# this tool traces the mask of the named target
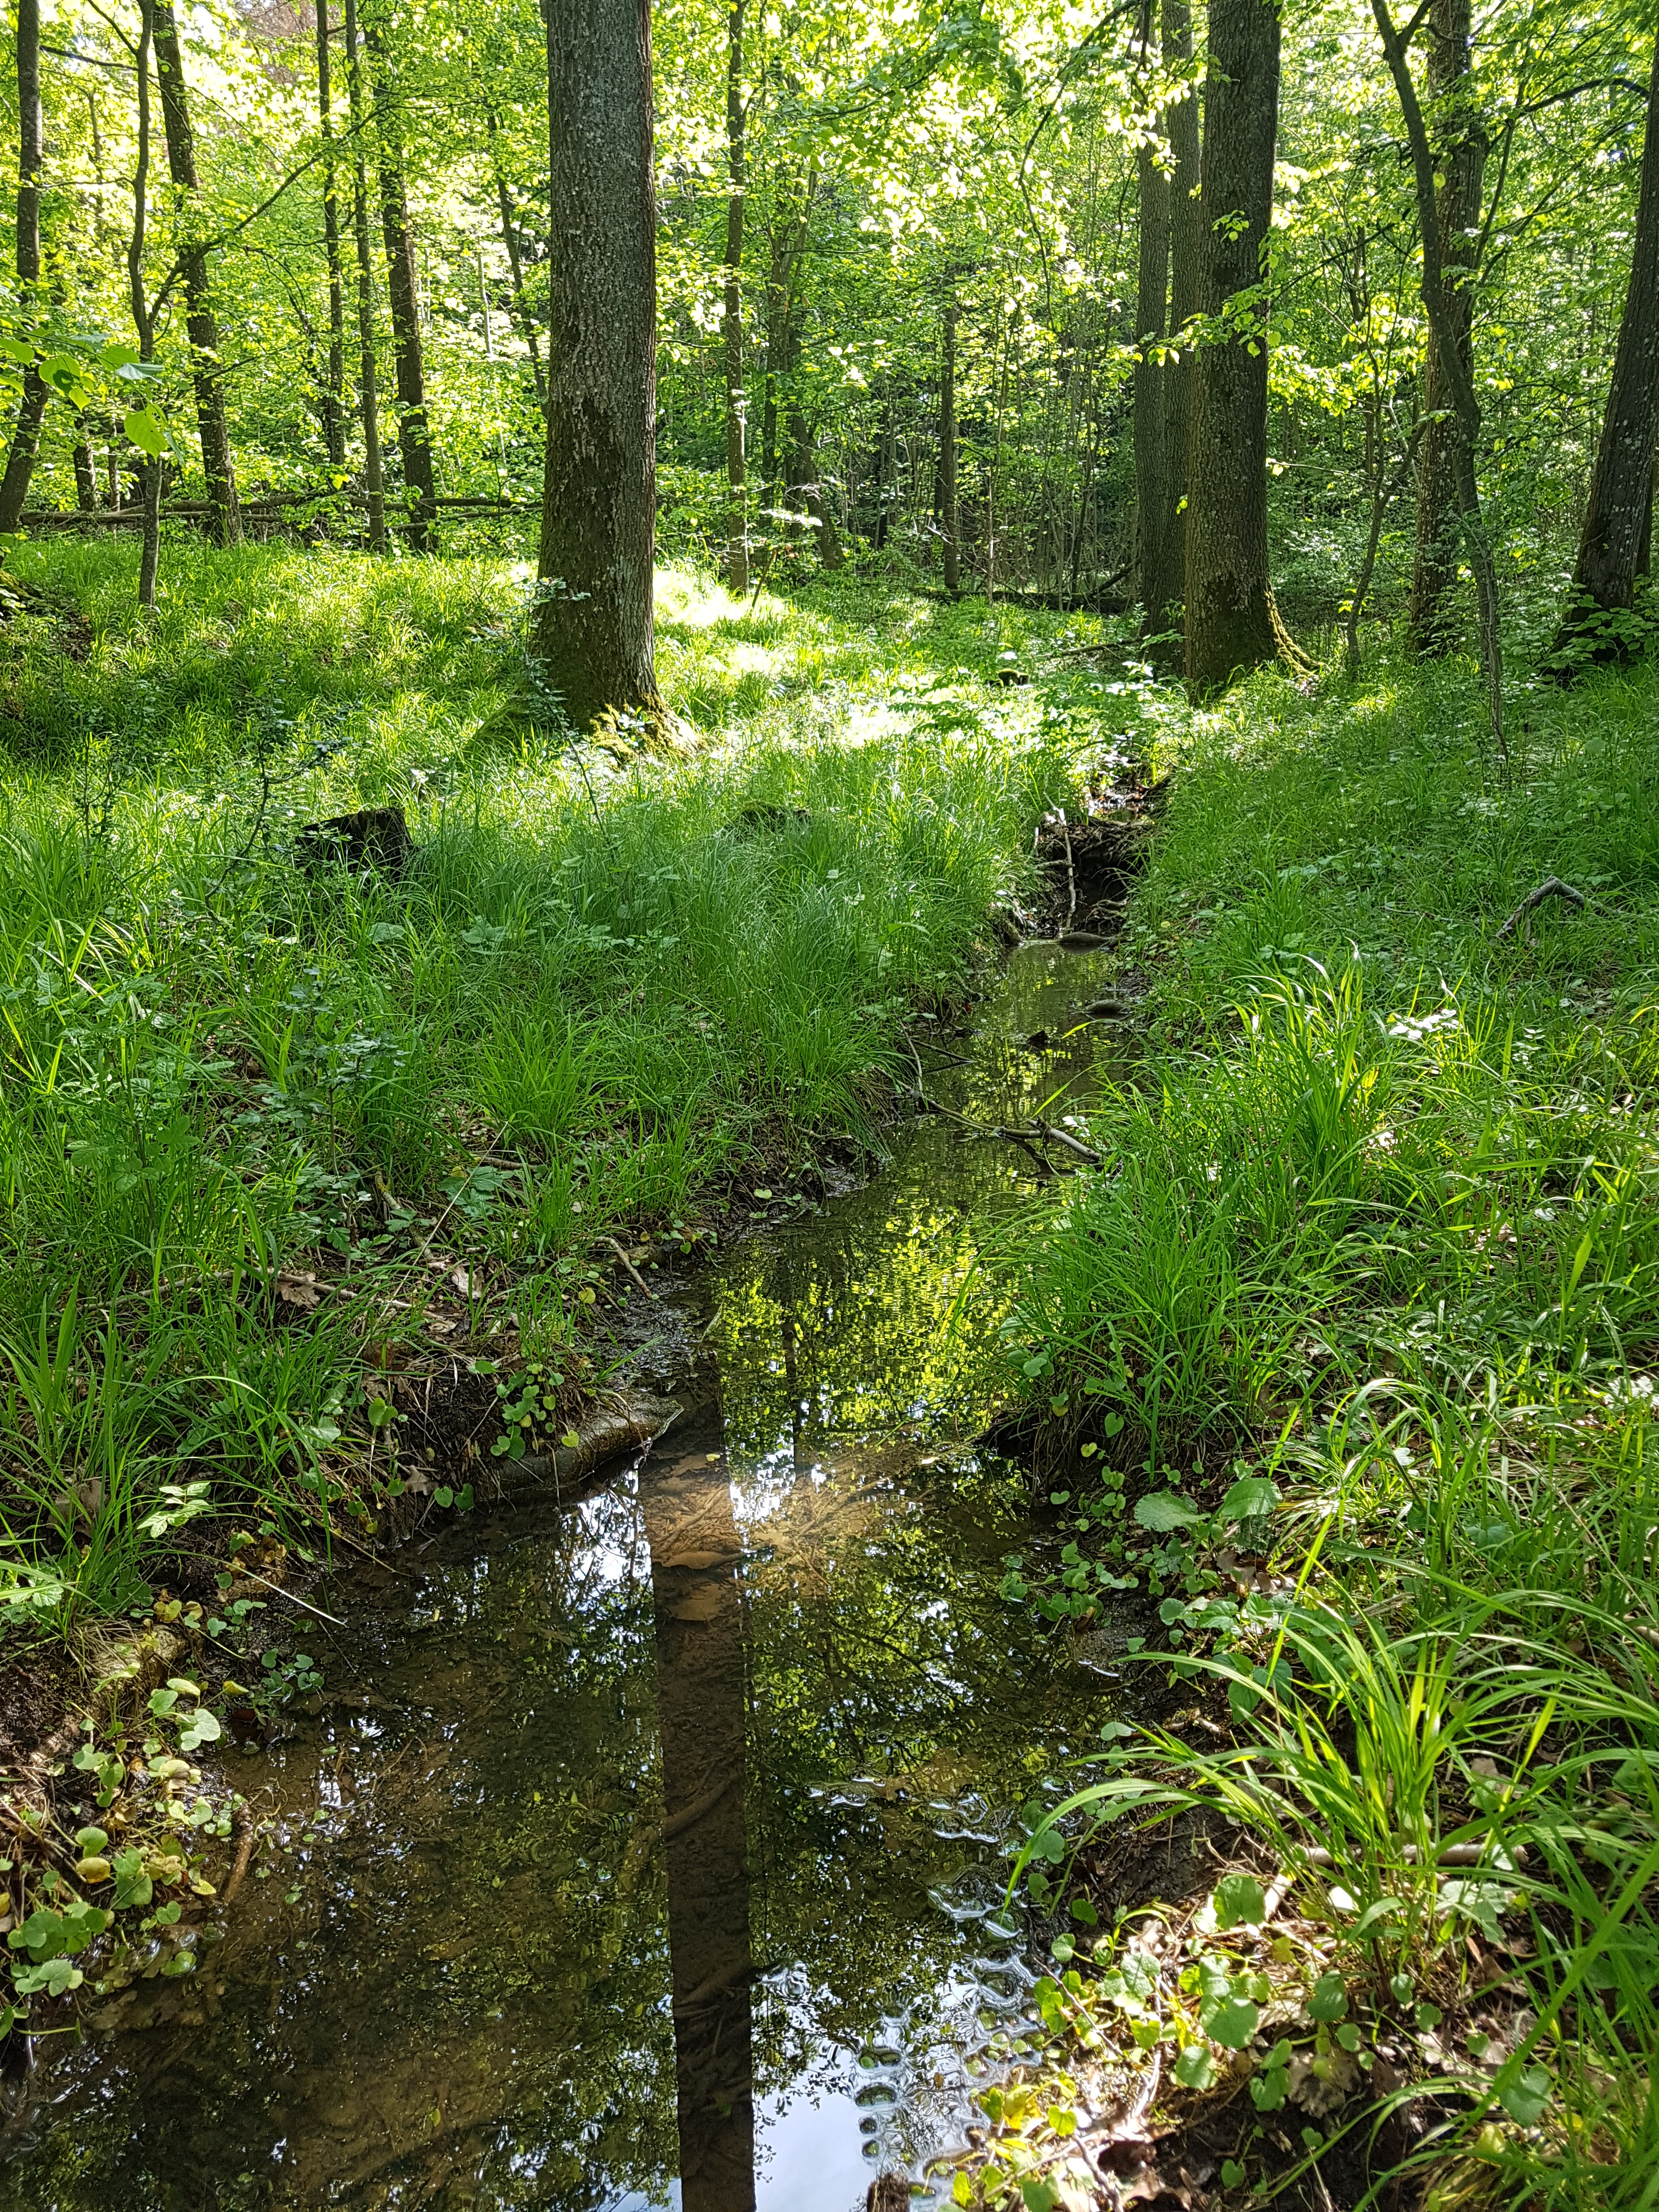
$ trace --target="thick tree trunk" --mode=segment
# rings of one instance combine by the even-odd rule
[[[1426,119],[1433,146],[1437,177],[1434,219],[1446,298],[1446,316],[1464,377],[1473,375],[1474,238],[1480,218],[1485,147],[1469,103],[1471,0],[1432,0],[1427,27]],[[1426,420],[1418,453],[1415,556],[1407,622],[1415,648],[1423,654],[1443,655],[1457,644],[1454,598],[1462,548],[1459,447],[1462,435],[1453,395],[1454,378],[1431,332],[1424,369],[1422,413]]]
[[[1142,602],[1146,629],[1155,631],[1162,628],[1162,608],[1155,598],[1165,574],[1163,539],[1168,523],[1162,353],[1166,331],[1170,248],[1170,185],[1152,143],[1143,141],[1137,153],[1139,217],[1134,365],[1133,373],[1133,448],[1136,532],[1136,587],[1133,596]],[[1151,61],[1152,0],[1145,0],[1139,33],[1141,66]]]
[[[355,0],[344,0],[344,27],[347,49],[349,106],[354,148],[354,234],[357,269],[357,301],[360,410],[365,446],[365,487],[370,549],[378,555],[386,550],[384,482],[379,427],[376,359],[374,340],[374,294],[366,171],[362,152],[362,130],[365,104],[362,53]]]
[[[1280,28],[1277,6],[1260,0],[1212,0],[1209,18],[1210,55],[1205,92],[1202,198],[1201,307],[1207,317],[1225,317],[1226,337],[1216,331],[1199,350],[1195,368],[1187,528],[1186,675],[1194,695],[1208,693],[1241,671],[1274,659],[1282,641],[1269,587],[1267,535],[1267,319],[1266,286],[1278,100]]]
[[[316,26],[319,112],[321,134],[325,149],[323,169],[323,205],[325,252],[328,276],[330,335],[327,377],[322,400],[325,440],[331,465],[337,470],[343,466],[345,452],[343,281],[338,217],[336,165],[332,150],[330,33],[327,0],[319,0]]]
[[[40,72],[40,0],[18,0],[16,44],[20,125],[15,254],[19,289],[27,308],[33,306],[40,278],[40,211],[43,131]],[[23,390],[0,489],[0,534],[16,532],[30,486],[48,394],[37,363],[32,360],[25,369]]]
[[[729,0],[726,121],[729,177],[723,319],[727,482],[727,583],[732,593],[742,596],[749,586],[745,468],[745,428],[746,400],[743,358],[741,276],[744,212],[744,120],[742,83],[744,0]]]
[[[1601,659],[1626,657],[1635,644],[1616,620],[1632,608],[1636,580],[1651,527],[1655,438],[1659,422],[1659,47],[1656,41],[1651,73],[1632,258],[1613,374],[1566,610],[1556,642],[1555,652]]]
[[[404,476],[407,542],[416,552],[431,552],[436,549],[436,495],[425,382],[413,237],[408,211],[401,119],[394,95],[388,99],[388,76],[378,34],[370,32],[366,41],[379,64],[380,140],[378,178],[387,273],[398,399],[398,437]]]
[[[607,708],[657,710],[653,622],[654,530],[655,210],[649,0],[561,0],[547,12],[551,191],[550,320],[548,429],[535,641],[547,678],[576,727],[587,727]]]
[[[492,161],[503,240],[511,273],[514,315],[527,344],[539,410],[545,420],[547,393],[537,324],[526,297],[520,245],[512,195],[496,150],[497,124],[493,111],[489,118]]]
[[[1170,275],[1168,325],[1176,352],[1163,368],[1164,518],[1157,539],[1158,574],[1142,575],[1142,595],[1147,621],[1154,633],[1176,628],[1185,597],[1186,502],[1188,495],[1194,371],[1192,345],[1179,341],[1186,324],[1198,310],[1203,237],[1200,183],[1200,120],[1196,90],[1171,106],[1165,118],[1173,166],[1168,178]],[[1162,34],[1165,67],[1186,68],[1194,59],[1190,0],[1164,0]],[[1179,665],[1179,645],[1159,649],[1159,662]]]
[[[156,69],[171,179],[181,199],[186,241],[181,254],[200,445],[213,538],[222,546],[235,544],[240,537],[233,464],[228,433],[219,334],[210,286],[206,248],[191,239],[199,229],[199,182],[173,0],[155,0],[154,32]]]
[[[939,453],[939,511],[943,547],[943,579],[945,589],[954,596],[961,590],[958,509],[958,436],[956,387],[956,363],[957,312],[955,286],[951,281],[944,309],[940,402]]]

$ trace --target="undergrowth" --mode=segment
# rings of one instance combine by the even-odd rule
[[[1089,1122],[1106,1164],[993,1233],[1015,1301],[1006,1347],[1072,1542],[1053,1581],[1011,1561],[1005,1594],[1085,1634],[1124,1599],[1146,1609],[1120,1662],[1158,1668],[1193,1702],[1157,1724],[1111,1723],[1056,1814],[1034,1803],[1023,1863],[1040,1902],[1073,1913],[1048,1998],[1065,2046],[1091,2064],[1121,2047],[1166,2052],[1161,2120],[1208,2162],[1221,2203],[1651,2207],[1659,2167],[1659,1613],[1652,1393],[1656,1322],[1659,694],[1648,668],[1528,700],[1509,773],[1481,751],[1468,671],[1382,668],[1310,700],[1267,677],[1191,721],[1154,702],[1172,795],[1121,950],[1152,977],[1148,1057]],[[1174,1898],[1091,1938],[1099,1871],[1145,1830],[1173,1820],[1222,1839],[1249,1905]],[[975,2187],[1059,2203],[1067,2149],[1036,2084]],[[1571,886],[1510,923],[1527,892],[1553,877]]]

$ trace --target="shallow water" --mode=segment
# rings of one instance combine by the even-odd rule
[[[625,2212],[854,2212],[874,2172],[907,2166],[923,2201],[945,2201],[975,2084],[1006,2061],[1029,2023],[1024,1930],[1001,1911],[1010,1814],[1108,1714],[1111,1690],[996,1598],[1005,1553],[1037,1549],[1020,1476],[970,1444],[999,1391],[994,1307],[969,1268],[974,1212],[1024,1188],[1024,1155],[933,1116],[897,1132],[890,1165],[870,1184],[761,1231],[684,1297],[678,1423],[579,1507],[531,1503],[447,1528],[429,1544],[313,1594],[346,1622],[311,1645],[327,1682],[322,1711],[234,1778],[280,1832],[219,1932],[202,1927],[195,1974],[144,1981],[92,2008],[86,2041],[40,2052],[7,2111],[0,2191],[4,2212],[222,2212],[278,2205]],[[1100,962],[1032,945],[1018,951],[974,1038],[918,1042],[931,1096],[988,1121],[1086,1095],[1111,1033],[1075,1026]]]

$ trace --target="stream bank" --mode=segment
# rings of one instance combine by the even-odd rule
[[[966,2147],[975,2088],[1043,2041],[1020,1928],[999,1914],[1014,1816],[1109,1708],[1109,1685],[1029,1631],[998,1595],[1005,1554],[1034,1540],[1024,1474],[973,1443],[1004,1391],[994,1297],[972,1269],[974,1219],[1035,1188],[1025,1154],[963,1126],[1002,1127],[1081,1102],[1117,1050],[1113,1027],[1083,1016],[1101,989],[1100,954],[1037,942],[1016,951],[971,1042],[917,1040],[926,1090],[943,1107],[894,1131],[891,1164],[864,1188],[794,1208],[677,1296],[679,1341],[701,1347],[655,1378],[684,1408],[662,1439],[574,1507],[533,1498],[476,1512],[396,1555],[308,1586],[321,1613],[306,1653],[320,1682],[276,1740],[229,1764],[265,1835],[233,1914],[204,1899],[101,1980],[81,2045],[50,2047],[10,2093],[0,2205],[79,2207],[556,2205],[582,2212],[762,2204],[850,2212],[873,2172],[902,2166],[940,2194]]]

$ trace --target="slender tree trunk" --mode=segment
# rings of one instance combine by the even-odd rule
[[[1471,106],[1471,0],[1432,0],[1427,26],[1426,100],[1437,178],[1433,222],[1443,273],[1446,321],[1462,377],[1473,379],[1474,239],[1480,218],[1485,148]],[[1424,370],[1422,412],[1426,420],[1418,458],[1415,557],[1407,621],[1416,650],[1428,655],[1443,655],[1458,643],[1453,600],[1460,563],[1462,535],[1459,451],[1462,434],[1453,396],[1453,378],[1432,330]]]
[[[413,550],[429,553],[436,548],[436,496],[424,372],[413,237],[408,211],[401,115],[395,91],[389,94],[390,79],[379,33],[366,30],[365,41],[377,64],[380,146],[378,176],[398,395],[397,423],[407,514],[405,538]]]
[[[729,178],[723,319],[727,481],[727,583],[733,595],[745,594],[749,583],[745,468],[745,427],[746,401],[743,356],[741,276],[744,212],[744,124],[743,74],[744,0],[728,0],[726,127]]]
[[[530,356],[539,411],[546,419],[547,390],[535,317],[529,308],[526,296],[520,247],[512,197],[497,149],[497,123],[493,111],[489,117],[492,163],[504,244],[511,273],[514,313]]]
[[[944,309],[940,399],[939,459],[939,503],[943,553],[943,580],[946,591],[955,597],[961,588],[958,523],[958,437],[956,385],[957,308],[954,278],[947,280],[949,287]]]
[[[43,121],[40,91],[39,0],[18,0],[16,40],[20,133],[15,250],[19,288],[26,311],[34,308],[40,273],[40,207],[43,146]],[[48,394],[37,362],[32,359],[24,370],[23,389],[0,490],[0,533],[10,534],[17,530],[32,479]]]
[[[365,483],[369,544],[374,554],[384,553],[386,546],[382,459],[380,440],[374,330],[374,294],[366,173],[362,151],[362,129],[365,103],[356,0],[344,0],[344,26],[348,59],[349,110],[354,145],[354,233],[357,267],[357,301],[360,406],[365,450]]]
[[[76,489],[76,505],[81,512],[89,512],[96,509],[98,502],[96,478],[92,452],[83,425],[77,428],[72,456]]]
[[[1012,323],[999,322],[999,333],[1002,340],[1002,358],[1000,380],[995,378],[994,349],[993,368],[998,391],[994,452],[987,478],[986,503],[986,599],[988,609],[994,605],[998,548],[996,495],[1003,452],[1004,427],[1012,347]]]
[[[1427,426],[1419,412],[1401,457],[1392,471],[1385,471],[1371,420],[1367,422],[1368,475],[1371,489],[1367,540],[1348,605],[1345,624],[1344,664],[1348,681],[1357,682],[1360,670],[1359,626],[1374,573],[1383,520],[1389,508],[1406,482]]]
[[[1456,489],[1464,539],[1475,581],[1480,657],[1487,691],[1489,720],[1498,747],[1508,760],[1504,720],[1502,647],[1495,569],[1480,506],[1475,465],[1481,418],[1474,392],[1472,368],[1458,342],[1459,325],[1440,248],[1434,154],[1402,39],[1394,25],[1387,0],[1372,0],[1373,12],[1401,103],[1412,158],[1421,238],[1422,264],[1421,290],[1433,349],[1446,380],[1458,433],[1455,450]]]
[[[1168,179],[1170,289],[1167,326],[1175,343],[1174,357],[1166,360],[1161,378],[1164,408],[1164,522],[1156,541],[1158,572],[1150,577],[1142,570],[1142,600],[1153,634],[1176,627],[1185,597],[1186,524],[1194,374],[1193,346],[1180,335],[1198,309],[1203,236],[1200,184],[1200,119],[1196,89],[1172,104],[1165,117],[1172,166]],[[1190,0],[1164,0],[1162,20],[1163,53],[1167,70],[1188,68],[1194,58]],[[1155,649],[1161,664],[1175,669],[1181,661],[1178,643]]]
[[[155,0],[140,0],[140,40],[135,58],[137,95],[137,134],[134,179],[134,215],[127,255],[129,290],[141,359],[147,362],[155,356],[155,322],[144,284],[143,264],[147,225],[148,183],[151,154],[150,62],[154,41]],[[161,471],[160,459],[147,457],[143,471],[143,514],[138,592],[140,608],[154,609],[159,566]]]
[[[606,708],[659,710],[653,659],[655,324],[655,210],[649,0],[559,0],[546,14],[550,141],[551,269],[548,431],[535,642],[549,682],[577,727],[588,727]]]
[[[1195,371],[1187,528],[1186,673],[1190,690],[1200,696],[1279,653],[1282,637],[1269,591],[1267,533],[1267,315],[1266,289],[1278,100],[1280,27],[1277,6],[1260,0],[1212,0],[1209,17],[1210,52],[1204,105],[1201,305],[1206,317],[1224,318],[1225,337],[1216,332],[1199,349]]]
[[[233,463],[228,433],[219,331],[210,286],[206,249],[191,237],[199,230],[199,182],[173,0],[154,0],[154,33],[156,70],[171,178],[179,198],[186,241],[181,252],[200,445],[213,539],[221,545],[235,544],[240,536]]]
[[[767,368],[763,418],[763,477],[768,495],[777,505],[779,491],[787,491],[779,459],[781,430],[787,410],[789,384],[799,361],[800,335],[797,308],[797,278],[808,238],[811,210],[817,197],[819,172],[815,161],[798,195],[793,187],[781,187],[774,210],[767,291]]]
[[[1162,610],[1155,598],[1165,573],[1162,538],[1168,524],[1163,386],[1162,343],[1166,335],[1170,204],[1170,184],[1151,141],[1143,139],[1137,154],[1139,216],[1135,350],[1133,383],[1137,588],[1131,596],[1142,600],[1146,629],[1155,631],[1162,628]],[[1152,0],[1143,0],[1139,39],[1141,67],[1151,59]]]
[[[332,149],[330,39],[328,0],[318,0],[316,27],[319,113],[325,152],[323,168],[323,209],[329,295],[329,343],[327,376],[323,401],[325,441],[331,465],[337,470],[344,466],[345,451],[343,279],[338,216],[336,165]]]
[[[1651,525],[1656,427],[1659,427],[1659,46],[1656,42],[1651,73],[1632,259],[1612,378],[1567,606],[1555,644],[1557,655],[1574,649],[1597,659],[1625,657],[1635,642],[1613,619],[1632,609],[1638,565]]]

